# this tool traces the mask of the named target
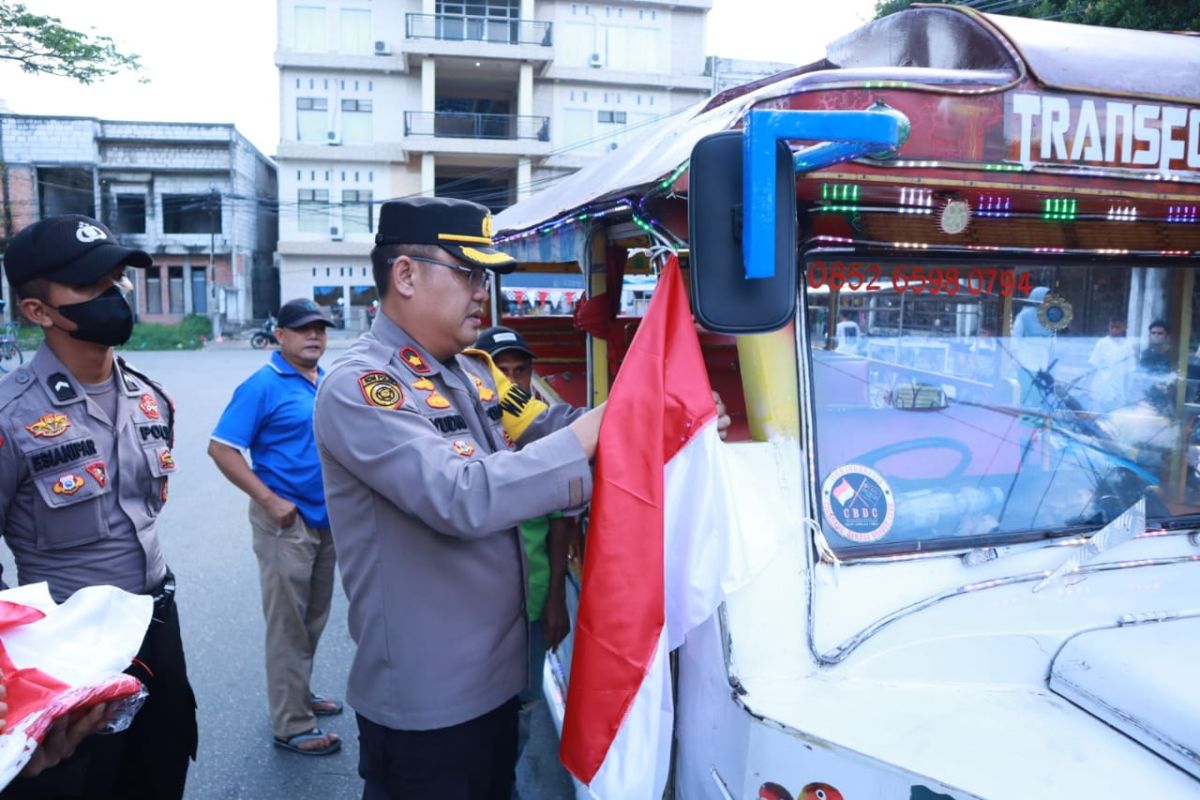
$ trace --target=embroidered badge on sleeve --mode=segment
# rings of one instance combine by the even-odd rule
[[[395,378],[385,372],[377,371],[372,371],[359,376],[358,381],[362,393],[367,403],[372,406],[389,410],[395,410],[400,408],[404,401],[403,390]]]
[[[160,413],[157,400],[150,393],[143,393],[140,399],[139,407],[148,419],[153,420],[160,419]]]

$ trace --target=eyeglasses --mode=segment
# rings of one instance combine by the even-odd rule
[[[479,290],[486,291],[490,288],[491,276],[486,269],[465,267],[452,263],[423,257],[407,256],[410,260],[439,265],[456,271],[466,276],[467,283],[473,292]],[[392,258],[387,260],[389,265],[395,262],[396,258]]]

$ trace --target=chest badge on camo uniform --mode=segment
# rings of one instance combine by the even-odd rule
[[[48,413],[43,415],[35,422],[24,426],[35,438],[54,438],[60,436],[71,427],[70,419],[65,415],[56,413]]]
[[[371,406],[388,410],[395,410],[401,407],[404,401],[403,391],[396,379],[384,372],[378,371],[372,371],[359,376],[358,381],[362,393],[367,403]]]

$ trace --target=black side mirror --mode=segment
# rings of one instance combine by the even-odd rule
[[[797,215],[794,158],[785,141],[776,142],[776,170],[775,269],[773,277],[746,279],[742,243],[743,209],[743,132],[729,131],[704,136],[692,149],[689,171],[689,233],[692,307],[698,321],[712,331],[730,334],[762,333],[780,328],[794,317],[797,299]]]

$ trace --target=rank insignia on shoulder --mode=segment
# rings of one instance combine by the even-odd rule
[[[432,380],[426,378],[422,378],[417,380],[412,384],[413,388],[424,391],[434,391],[436,387]]]
[[[65,374],[60,372],[56,372],[48,376],[46,380],[47,386],[57,401],[63,402],[75,399],[77,394],[72,384]]]
[[[107,478],[106,465],[104,461],[96,461],[86,465],[85,470],[96,482],[101,488],[105,487]]]
[[[76,493],[84,486],[84,478],[80,475],[69,473],[61,476],[53,485],[52,490],[55,494],[68,496]]]
[[[51,413],[43,414],[36,422],[24,426],[35,438],[54,438],[60,436],[72,426],[69,419],[65,414]]]
[[[176,465],[172,454],[169,448],[164,447],[159,452],[159,459],[160,467],[166,471],[171,471],[175,469]]]
[[[453,450],[459,455],[465,457],[471,456],[475,451],[474,445],[464,440],[456,440],[453,444]]]
[[[148,419],[155,420],[160,418],[159,406],[157,401],[150,393],[143,393],[140,398],[139,407]]]
[[[392,410],[400,408],[404,401],[404,395],[400,385],[394,377],[387,373],[379,371],[372,371],[359,376],[358,381],[362,393],[367,403],[374,407]]]
[[[426,375],[430,373],[431,369],[417,350],[410,346],[406,346],[399,351],[400,358],[411,371],[418,375]]]
[[[488,388],[478,376],[472,375],[472,378],[475,385],[481,401],[488,402],[494,399],[495,393],[492,389]]]

